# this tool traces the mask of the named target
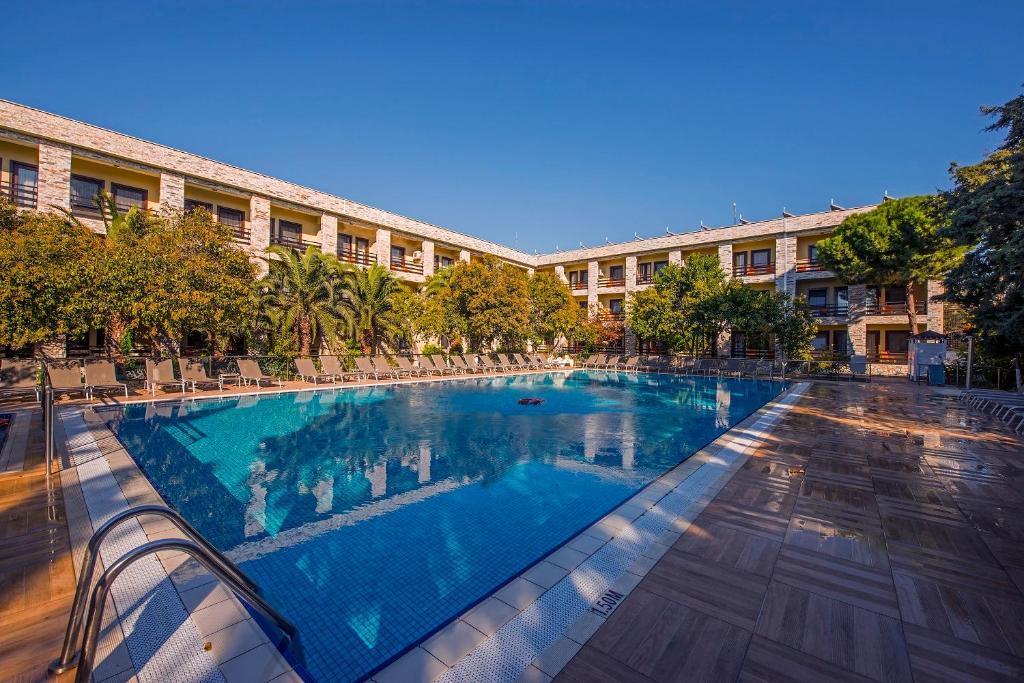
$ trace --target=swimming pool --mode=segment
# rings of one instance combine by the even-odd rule
[[[785,385],[777,382],[577,371],[557,373],[128,405],[109,414],[109,424],[160,494],[260,585],[268,599],[296,624],[300,632],[306,668],[319,681],[345,681],[363,678],[458,615],[781,392]],[[542,397],[541,405],[519,405],[519,398]]]

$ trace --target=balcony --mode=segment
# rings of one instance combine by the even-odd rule
[[[817,317],[846,317],[849,313],[849,308],[848,304],[838,304],[834,305],[813,305],[809,306],[809,310],[812,316]]]
[[[735,265],[733,269],[733,276],[738,277],[775,274],[775,263],[771,262],[766,264],[752,265]]]
[[[588,289],[588,281],[570,281],[570,289],[575,290],[584,290]]]
[[[654,275],[650,273],[637,273],[636,278],[636,285],[643,285],[652,284],[654,281]]]
[[[276,234],[271,236],[270,244],[275,246],[279,246],[302,250],[305,246],[301,236],[296,236],[284,234]]]
[[[390,270],[398,272],[422,275],[423,271],[422,263],[415,263],[407,259],[392,259],[390,266]]]
[[[625,285],[625,278],[614,278],[602,276],[598,278],[598,287],[621,287]]]
[[[8,181],[0,181],[0,196],[4,197],[17,206],[23,208],[36,208],[37,204],[37,187],[35,184],[21,183],[16,183]]]
[[[339,246],[337,250],[337,256],[340,261],[363,266],[369,266],[376,263],[376,256],[367,250],[353,249]]]
[[[620,322],[625,321],[626,317],[625,312],[601,311],[595,315],[595,319],[604,322]]]
[[[797,259],[795,266],[795,271],[799,273],[802,272],[808,272],[823,271],[826,269],[815,259]]]
[[[243,225],[232,224],[221,222],[218,224],[231,230],[234,241],[248,243],[251,241],[251,231]]]
[[[885,303],[868,301],[865,311],[867,315],[907,315],[908,312],[906,303]],[[915,304],[915,312],[918,314],[926,314],[926,302],[918,300]]]

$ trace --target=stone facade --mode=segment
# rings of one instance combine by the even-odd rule
[[[38,149],[38,208],[44,211],[57,208],[62,209],[70,209],[71,148],[67,145],[48,143],[40,143]]]
[[[326,213],[322,213],[320,219],[320,226],[319,235],[321,243],[321,249],[324,253],[331,254],[337,254],[338,238],[338,221],[336,216]]]
[[[470,262],[471,258],[471,253],[467,250],[462,249],[459,253],[459,260],[465,262]]]
[[[434,255],[435,257],[434,243],[429,240],[424,240],[422,243],[422,259],[423,273],[424,279],[431,276],[435,273]]]
[[[935,299],[944,293],[944,288],[942,282],[935,280],[931,280],[927,282],[926,290],[927,294],[927,330],[944,333],[944,321],[943,317],[944,309],[944,305],[942,301]]]
[[[376,234],[376,255],[378,264],[386,268],[390,268],[391,260],[391,234],[390,230],[384,229],[377,229]]]
[[[564,283],[568,284],[569,280],[565,273],[565,266],[560,264],[554,267],[554,271],[556,276]]]
[[[598,281],[600,276],[599,261],[593,260],[588,263],[588,273],[587,302],[588,310],[593,311],[598,305]]]
[[[776,289],[780,292],[788,293],[792,296],[795,292],[795,267],[797,256],[797,237],[787,236],[776,238],[775,256],[776,264]]]
[[[732,244],[723,244],[718,246],[718,257],[722,270],[728,274],[731,275],[733,271],[733,251]]]
[[[850,285],[848,289],[849,309],[849,320],[847,329],[849,342],[851,346],[853,354],[863,356],[867,354],[866,343],[866,324],[865,317],[866,313],[867,289],[865,285]]]
[[[184,209],[184,177],[177,174],[162,172],[159,179],[159,200],[161,213],[170,214],[176,211],[180,211]]]
[[[270,246],[270,202],[268,198],[253,194],[250,198],[249,220],[250,230],[250,243],[253,248],[261,252]]]
[[[668,252],[668,259],[670,264],[682,265],[683,261],[682,256],[682,251],[678,249],[673,249]]]

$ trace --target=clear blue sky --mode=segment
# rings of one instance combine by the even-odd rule
[[[950,161],[971,162],[998,143],[998,136],[982,133],[978,105],[1001,103],[1019,93],[1024,77],[1024,2],[980,3],[726,3],[530,2],[399,3],[199,2],[10,3],[4,10],[1,97],[153,140],[533,252],[653,234],[732,222],[732,202],[749,219],[825,209],[831,197],[843,206],[873,203],[887,190],[896,196],[945,188]]]

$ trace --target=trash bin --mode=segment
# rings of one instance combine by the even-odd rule
[[[943,365],[929,365],[927,374],[928,380],[928,384],[932,386],[941,386],[945,384],[945,369]]]

